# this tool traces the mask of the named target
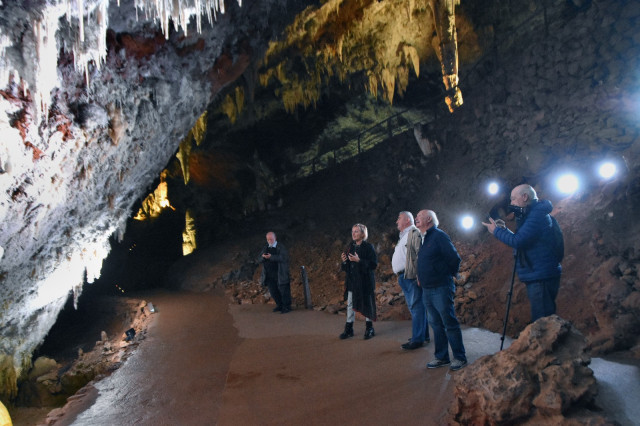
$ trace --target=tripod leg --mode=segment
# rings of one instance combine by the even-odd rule
[[[510,310],[511,303],[514,285],[516,271],[517,259],[517,251],[514,257],[514,265],[511,279],[510,288],[508,294],[507,303],[507,307],[503,327],[503,332],[501,337],[501,341],[500,350],[503,350],[504,343]]]

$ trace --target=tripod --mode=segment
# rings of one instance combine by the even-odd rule
[[[507,306],[501,339],[500,352],[503,348],[506,332],[511,303],[514,285],[516,271],[517,259],[517,250],[514,251],[514,263],[509,292],[508,291]]]

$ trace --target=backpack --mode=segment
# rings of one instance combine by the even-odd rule
[[[553,249],[559,264],[562,262],[564,255],[564,240],[562,231],[557,221],[554,217],[550,215],[551,220],[552,224],[552,235]]]

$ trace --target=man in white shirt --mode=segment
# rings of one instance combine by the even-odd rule
[[[403,344],[402,348],[408,350],[416,349],[430,342],[427,316],[422,295],[422,289],[417,284],[417,254],[422,242],[421,232],[414,224],[414,217],[408,210],[399,213],[396,223],[400,234],[392,259],[392,269],[398,277],[398,282],[405,296],[406,302],[412,317],[412,336],[407,343]]]

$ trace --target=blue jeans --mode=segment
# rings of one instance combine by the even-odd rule
[[[449,361],[448,345],[450,345],[454,359],[466,361],[466,354],[462,339],[462,335],[460,326],[455,314],[454,304],[455,286],[451,278],[448,283],[444,285],[432,288],[423,288],[423,298],[428,314],[428,319],[433,331],[435,344],[435,357],[440,360]]]
[[[427,338],[429,340],[429,333],[427,316],[422,294],[422,288],[417,285],[417,279],[404,279],[404,273],[400,273],[398,276],[398,282],[404,294],[407,305],[412,317],[412,333],[411,342],[423,343]]]
[[[526,283],[527,293],[530,302],[531,314],[531,322],[533,322],[540,318],[552,315],[556,313],[556,307],[555,300],[558,293],[560,277],[558,277],[537,281],[530,282]]]

